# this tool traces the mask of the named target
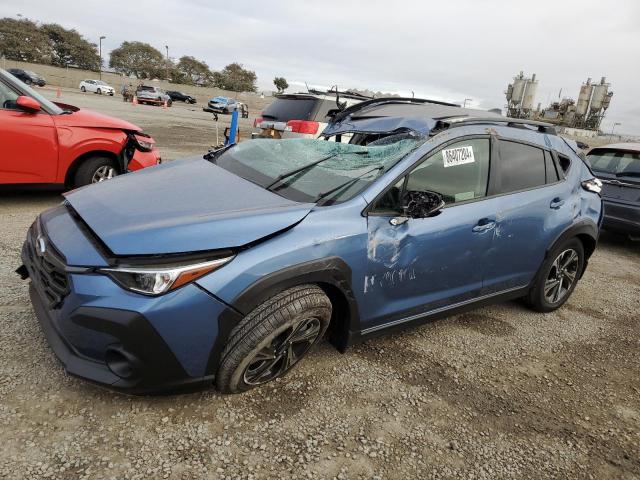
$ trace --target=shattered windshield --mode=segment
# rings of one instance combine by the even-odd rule
[[[243,142],[225,152],[216,159],[217,165],[291,200],[305,202],[316,202],[322,199],[326,203],[335,203],[347,200],[355,195],[424,141],[424,137],[404,135],[399,139],[393,142],[390,137],[370,143],[366,146],[310,139],[284,139],[280,140],[258,139]]]

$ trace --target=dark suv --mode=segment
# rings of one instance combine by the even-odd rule
[[[620,143],[594,147],[587,155],[587,160],[594,172],[603,183],[603,197],[605,208],[604,223],[603,228],[620,233],[627,234],[633,239],[640,240],[640,143]]]
[[[65,194],[65,203],[43,213],[31,227],[22,252],[21,275],[32,278],[31,299],[50,344],[70,373],[128,392],[143,392],[214,383],[223,392],[242,392],[285,374],[326,336],[341,350],[356,341],[490,303],[522,297],[536,311],[549,312],[562,306],[572,294],[596,246],[602,214],[599,182],[578,155],[549,125],[488,115],[482,112],[408,99],[382,99],[355,105],[334,116],[323,136],[351,135],[351,143],[308,139],[250,140],[198,157],[168,163]]]
[[[46,85],[45,79],[32,71],[15,68],[6,70],[11,74],[28,85],[36,85],[42,87]]]

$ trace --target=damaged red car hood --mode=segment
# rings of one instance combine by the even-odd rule
[[[116,129],[134,131],[141,131],[141,128],[136,125],[121,119],[98,113],[90,110],[82,109],[69,105],[57,103],[58,106],[73,113],[54,116],[54,119],[57,126],[70,127],[101,128]]]
[[[109,181],[84,187],[65,194],[66,200],[88,226],[115,255],[151,255],[183,253],[240,247],[282,231],[299,223],[315,205],[288,200],[200,158],[176,161],[121,176]]]

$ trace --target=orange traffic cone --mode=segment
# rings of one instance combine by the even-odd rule
[[[61,97],[61,91],[60,87],[58,87],[56,93],[56,97],[59,98]]]
[[[132,99],[132,105],[134,105],[134,106],[138,104],[137,97],[135,94]]]

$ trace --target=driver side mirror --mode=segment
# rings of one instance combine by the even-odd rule
[[[39,103],[34,99],[28,96],[19,96],[16,100],[16,104],[19,109],[29,113],[35,113],[40,111],[41,107]]]
[[[410,218],[426,218],[432,216],[441,210],[446,205],[442,195],[436,192],[428,191],[406,191],[403,198],[403,210],[406,216]]]

